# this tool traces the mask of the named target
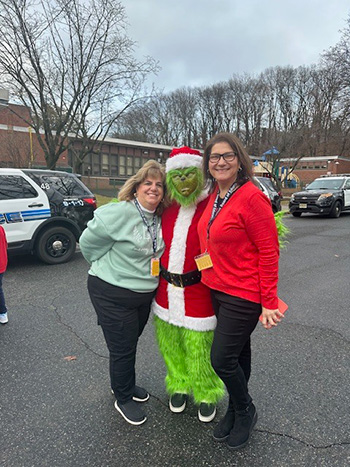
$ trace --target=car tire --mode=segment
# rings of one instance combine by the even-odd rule
[[[339,218],[340,214],[341,214],[341,210],[342,206],[340,201],[339,200],[335,202],[331,211],[329,215],[329,217],[334,218]]]
[[[302,213],[300,212],[294,212],[291,214],[295,217],[301,217]]]
[[[37,257],[42,261],[48,264],[59,264],[64,263],[70,260],[74,254],[76,249],[76,239],[73,233],[67,228],[59,226],[60,227],[52,227],[44,231],[37,239],[35,252]]]

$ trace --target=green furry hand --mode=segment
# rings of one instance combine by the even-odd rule
[[[285,237],[290,233],[290,229],[285,225],[283,221],[283,217],[286,213],[283,211],[279,211],[274,214],[278,235],[280,248],[284,248],[288,242]]]

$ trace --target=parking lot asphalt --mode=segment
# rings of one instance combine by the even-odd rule
[[[86,290],[87,264],[78,251],[70,263],[57,266],[47,266],[30,257],[12,259],[4,279],[4,288],[9,310],[9,324],[0,326],[0,465],[8,467],[49,466],[59,467],[78,466],[262,466],[350,466],[349,377],[349,340],[350,214],[345,214],[336,220],[303,215],[299,220],[286,215],[286,222],[291,230],[288,247],[281,253],[279,294],[289,305],[285,320],[278,328],[268,332],[259,326],[253,335],[253,366],[250,390],[258,410],[259,418],[248,447],[234,453],[224,444],[214,442],[211,436],[214,425],[224,413],[227,400],[221,401],[215,422],[204,424],[198,421],[195,407],[191,400],[184,413],[178,415],[170,413],[164,386],[165,368],[156,346],[151,318],[140,340],[137,359],[137,382],[148,389],[152,397],[143,405],[149,420],[140,427],[129,426],[113,408],[114,399],[110,392],[108,373],[108,357],[101,331],[96,325],[96,319]]]

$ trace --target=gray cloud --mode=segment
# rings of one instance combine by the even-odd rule
[[[183,86],[195,86],[210,84],[228,79],[235,73],[258,73],[269,67],[290,65],[295,66],[312,64],[317,62],[322,51],[335,44],[340,38],[339,30],[345,27],[345,22],[350,12],[349,0],[335,0],[331,2],[324,0],[169,0],[127,0],[125,5],[129,23],[129,32],[131,37],[138,42],[137,56],[151,55],[155,59],[159,60],[162,70],[154,80],[155,84],[167,92]]]

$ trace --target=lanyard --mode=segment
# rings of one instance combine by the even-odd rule
[[[209,238],[209,234],[211,226],[215,219],[218,215],[221,210],[228,201],[233,194],[239,187],[236,182],[234,182],[229,189],[226,194],[219,206],[219,196],[220,192],[218,189],[217,193],[213,206],[211,215],[207,228],[207,241]]]
[[[139,212],[143,222],[145,224],[150,235],[152,240],[153,253],[156,254],[157,248],[157,217],[155,213],[154,212],[153,218],[152,227],[148,224],[147,220],[138,200],[135,198],[134,202]]]

